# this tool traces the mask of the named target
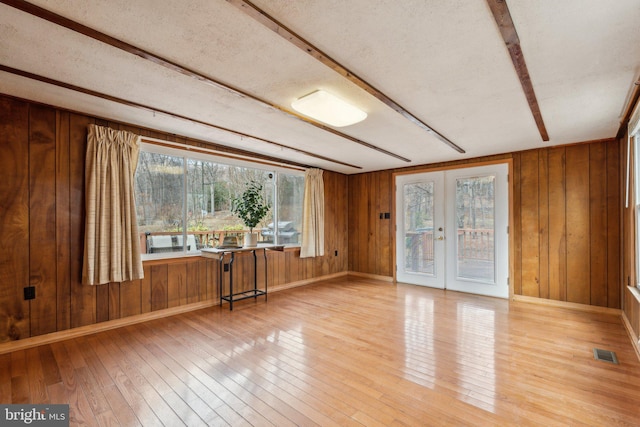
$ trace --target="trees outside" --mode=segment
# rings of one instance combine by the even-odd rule
[[[254,181],[262,183],[264,198],[278,205],[256,228],[265,228],[272,223],[275,214],[279,215],[280,220],[296,221],[299,228],[302,215],[302,194],[304,190],[304,177],[300,175],[277,174],[264,170],[247,167],[228,165],[205,159],[195,159],[145,151],[141,151],[135,178],[136,205],[138,224],[141,233],[181,233],[186,224],[187,231],[239,230],[244,229],[241,219],[231,212],[231,201],[243,193],[247,182]],[[279,182],[278,195],[275,194],[276,174]]]

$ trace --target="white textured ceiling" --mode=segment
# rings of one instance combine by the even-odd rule
[[[502,37],[485,1],[477,0],[254,0],[259,7],[467,151],[461,155],[344,78],[225,1],[131,0],[39,0],[30,2],[275,105],[290,108],[291,101],[317,89],[325,89],[364,109],[370,115],[365,121],[339,131],[410,160],[406,162],[332,134],[257,101],[202,82],[4,4],[0,4],[0,64],[274,142],[279,146],[164,114],[126,105],[0,71],[0,92],[77,111],[243,149],[299,163],[350,174],[360,172],[408,166],[612,137],[616,134],[629,95],[640,73],[640,0],[509,0],[508,4],[551,141],[542,141]],[[280,146],[292,147],[361,167],[356,168],[310,156]]]

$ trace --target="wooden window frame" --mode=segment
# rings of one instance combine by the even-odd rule
[[[178,144],[173,144],[165,142],[159,143],[144,137],[141,144],[140,151],[167,155],[184,158],[184,174],[186,174],[186,162],[189,160],[202,160],[217,163],[221,165],[232,166],[239,166],[263,171],[274,174],[274,183],[278,183],[278,176],[282,174],[304,176],[304,172],[297,168],[285,167],[280,167],[262,162],[253,162],[247,159],[242,159],[235,157],[222,155],[201,149],[191,149],[191,147],[183,147]],[[194,252],[187,251],[184,247],[182,251],[154,254],[142,253],[142,258],[144,262],[159,259],[180,258],[194,256],[200,256],[200,251]],[[278,217],[278,209],[274,207],[274,224],[278,224],[280,220]],[[275,206],[277,203],[277,185],[274,189],[274,200],[271,201]],[[185,183],[183,187],[184,196],[186,201],[187,188]],[[286,246],[300,248],[300,243],[295,244],[289,244]],[[186,231],[183,234],[183,240],[188,233]],[[183,217],[187,214],[183,211]]]

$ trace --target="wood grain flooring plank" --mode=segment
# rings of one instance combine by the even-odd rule
[[[80,387],[69,393],[69,413],[70,425],[78,426],[83,425],[97,425],[96,418],[96,414],[93,413],[91,406],[87,398]]]
[[[64,346],[69,359],[74,369],[86,366],[86,362],[80,351],[80,347],[79,346],[80,340],[66,340],[59,344]],[[60,359],[58,359],[58,363],[61,364]]]
[[[103,335],[93,342],[95,350],[101,362],[106,368],[119,392],[127,403],[142,425],[161,426],[163,424],[143,395],[137,389],[129,373],[124,370],[120,362],[119,353],[116,347],[112,345]]]
[[[38,346],[39,353],[39,357],[44,377],[44,381],[46,385],[49,385],[61,382],[62,380],[58,364],[53,353],[50,345],[44,345],[39,347]]]
[[[121,425],[113,412],[109,410],[96,415],[95,421],[97,422],[99,426],[104,426],[104,427]]]
[[[4,354],[0,356],[0,402],[11,402],[11,354]]]
[[[90,372],[92,377],[100,387],[104,387],[113,384],[113,380],[108,370],[104,365],[94,350],[96,337],[94,336],[89,336],[87,337],[80,337],[78,340],[79,344],[79,348],[86,365]]]
[[[217,396],[210,390],[189,370],[191,367],[190,363],[184,359],[180,353],[173,355],[167,352],[165,348],[160,348],[156,343],[159,338],[149,331],[139,331],[142,333],[137,334],[137,339],[143,343],[148,351],[156,358],[161,361],[175,376],[175,380],[171,380],[174,384],[174,390],[193,407],[198,410],[199,415],[208,423],[228,423],[218,414],[233,412],[230,408],[227,407],[224,401]]]
[[[223,401],[249,423],[253,425],[268,425],[272,424],[267,419],[262,416],[258,410],[254,409],[254,405],[259,406],[261,402],[252,395],[246,394],[246,390],[230,381],[226,374],[231,374],[227,371],[214,375],[218,371],[218,367],[206,361],[207,355],[202,349],[190,342],[184,342],[176,341],[176,337],[171,335],[169,325],[162,330],[167,331],[173,340],[166,340],[164,344],[168,347],[173,347],[175,351],[182,349],[186,358],[193,363],[192,369],[198,372],[198,376],[203,383]]]
[[[19,403],[63,400],[70,405],[73,421],[90,425],[270,425],[280,426],[347,425],[458,425],[462,426],[493,425],[553,426],[576,425],[634,425],[640,415],[637,399],[637,385],[640,381],[640,364],[620,318],[616,313],[595,313],[484,297],[407,285],[396,285],[363,278],[345,277],[271,294],[267,303],[239,305],[234,311],[213,307],[56,343],[31,351],[18,351],[0,359],[11,366],[0,369],[0,379],[9,379],[2,393]],[[620,362],[619,366],[593,360],[593,347],[615,350]],[[30,384],[45,384],[45,395]]]
[[[298,399],[304,401],[314,398],[305,391],[306,387],[299,387],[291,381],[287,381],[262,368],[263,358],[259,359],[247,357],[246,354],[229,356],[217,351],[215,346],[205,334],[201,337],[192,335],[211,356],[207,360],[213,361],[217,364],[222,364],[228,368],[230,372],[234,372],[233,377],[240,379],[237,385],[248,384],[253,384],[252,389],[256,390],[256,396],[270,405],[281,405],[281,399],[285,397],[288,402],[292,399]],[[328,400],[332,400],[332,396],[324,396],[328,398],[319,405],[324,407],[322,413],[328,415],[333,412],[330,406],[324,406]],[[343,424],[347,423],[346,418],[336,413],[332,418],[338,418]],[[289,403],[287,406],[286,411],[289,416],[295,417],[298,415],[291,412]],[[251,373],[247,373],[243,366],[255,366]],[[284,420],[275,418],[277,425],[287,425]],[[280,402],[275,402],[270,398],[275,395],[281,397]],[[259,352],[264,355],[266,350],[260,347]],[[298,425],[302,421],[289,418]],[[311,420],[302,420],[305,424]],[[260,393],[265,390],[269,393]],[[273,419],[273,415],[268,418]]]
[[[156,388],[157,384],[153,384],[148,381],[144,374],[128,356],[135,357],[124,351],[114,343],[114,334],[106,334],[108,338],[108,342],[102,341],[102,344],[108,344],[110,350],[116,359],[119,367],[130,381],[134,388],[147,403],[148,407],[152,409],[158,419],[169,425],[181,425],[180,419],[167,403],[162,398]]]
[[[114,413],[120,425],[127,426],[140,426],[141,424],[129,404],[124,398],[124,397],[115,384],[103,388],[103,392],[106,400],[111,408],[113,408]]]
[[[11,378],[11,404],[23,404],[31,402],[31,397],[30,393],[29,380],[25,374],[21,376],[16,376]]]
[[[78,381],[79,386],[78,391],[83,393],[93,414],[98,415],[110,409],[102,391],[102,388],[88,367],[75,369],[74,373]]]
[[[63,343],[58,342],[50,345],[51,350],[56,361],[61,380],[62,381],[53,385],[57,391],[61,386],[62,387],[66,396],[75,391],[78,386],[78,382],[71,359]],[[69,400],[54,400],[52,397],[52,403],[64,403]],[[58,391],[58,395],[63,391]]]
[[[26,360],[29,384],[29,394],[30,398],[37,402],[44,402],[48,401],[48,397],[46,389],[45,379],[39,352],[37,347],[26,350]]]

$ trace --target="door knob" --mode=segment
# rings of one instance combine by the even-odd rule
[[[436,239],[439,240],[444,240],[444,237],[442,236],[440,236]]]

